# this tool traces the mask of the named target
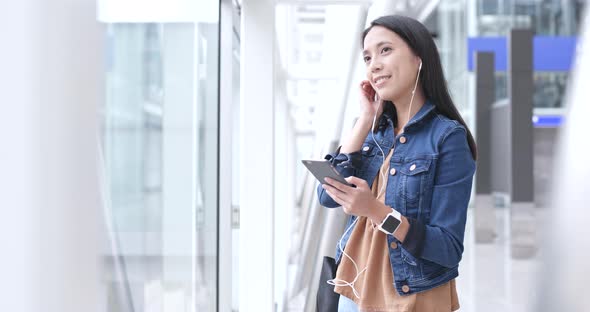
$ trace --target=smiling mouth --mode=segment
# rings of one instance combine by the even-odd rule
[[[379,87],[383,86],[384,83],[392,77],[390,76],[382,76],[384,77],[380,77],[375,80],[374,83],[376,87]]]

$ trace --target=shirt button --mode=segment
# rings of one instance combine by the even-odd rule
[[[405,144],[407,140],[405,136],[403,136],[399,138],[400,143],[404,144],[404,142]]]
[[[398,246],[397,245],[395,242],[392,242],[390,245],[391,248],[393,249],[397,249]]]
[[[392,176],[396,174],[396,170],[397,169],[393,168],[391,170],[390,168],[390,173]]]
[[[363,148],[363,152],[364,150],[365,152],[369,150],[371,148],[368,146],[364,146]]]
[[[416,165],[414,164],[412,164],[409,169],[411,171],[415,170],[416,169]]]
[[[410,287],[408,285],[404,285],[402,286],[402,290],[404,293],[408,293],[410,291]]]

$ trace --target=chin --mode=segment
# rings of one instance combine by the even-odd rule
[[[380,98],[386,101],[393,101],[393,100],[395,97],[396,93],[391,90],[383,89],[378,92]]]

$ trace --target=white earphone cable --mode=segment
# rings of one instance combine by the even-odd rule
[[[343,255],[347,257],[353,264],[355,268],[356,274],[355,278],[350,282],[341,279],[335,278],[327,281],[328,284],[336,286],[347,286],[351,287],[355,296],[360,300],[360,295],[354,286],[360,275],[366,271],[368,267],[366,267],[359,272],[358,266],[354,260],[346,253],[342,247],[342,240],[346,235],[354,226],[358,220],[358,216],[353,222],[347,229],[339,241],[338,246]]]

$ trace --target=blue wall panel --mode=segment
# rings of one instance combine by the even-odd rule
[[[577,37],[561,37],[535,36],[533,39],[533,71],[568,71],[571,69],[576,47]],[[495,56],[495,67],[496,71],[507,71],[507,42],[506,37],[470,37],[467,42],[468,56],[468,70],[473,71],[474,52],[479,51],[485,51],[494,52]]]

